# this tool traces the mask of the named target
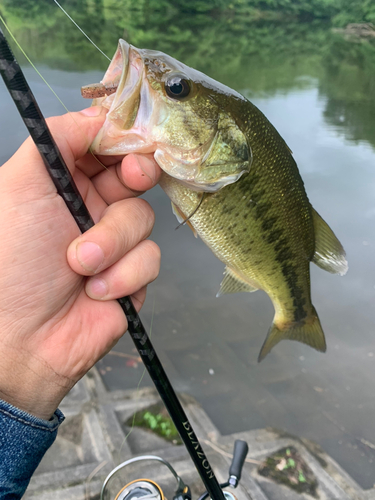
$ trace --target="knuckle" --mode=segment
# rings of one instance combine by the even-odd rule
[[[106,251],[107,257],[110,261],[116,256],[118,257],[128,252],[140,242],[146,239],[151,233],[154,223],[155,218],[154,213],[150,205],[145,200],[139,199],[129,199],[111,205],[106,209],[103,217],[98,225],[103,229],[106,236]]]
[[[159,246],[151,240],[146,240],[145,243],[149,261],[150,263],[149,272],[150,278],[151,276],[152,281],[156,279],[159,274],[160,268],[161,256],[161,252]]]
[[[139,216],[141,220],[146,222],[148,226],[152,229],[153,226],[155,221],[155,215],[153,210],[151,206],[147,201],[143,199],[138,198],[133,200],[136,202],[136,206],[139,213]]]
[[[46,119],[48,126],[53,132],[56,137],[61,141],[61,137],[64,137],[66,130],[70,128],[70,124],[68,119],[69,115],[67,114],[63,114],[65,115],[50,117]]]
[[[133,294],[132,295],[133,302],[138,312],[141,309],[144,303],[146,298],[147,289],[146,285],[139,290]]]
[[[129,203],[129,208],[128,227],[126,232],[133,233],[138,242],[148,237],[151,233],[154,225],[155,220],[155,216],[154,212],[152,208],[147,201],[138,198],[136,199],[127,200]]]

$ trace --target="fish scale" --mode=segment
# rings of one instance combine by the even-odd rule
[[[329,272],[345,274],[347,267],[344,249],[330,228],[311,206],[295,161],[290,150],[278,132],[258,108],[238,93],[165,54],[145,49],[137,49],[120,40],[118,49],[102,81],[101,88],[116,84],[118,89],[114,97],[108,96],[94,101],[109,108],[105,123],[94,141],[92,148],[98,154],[152,153],[163,171],[160,184],[172,202],[173,209],[180,221],[186,221],[226,266],[219,294],[264,290],[273,302],[276,314],[259,356],[261,361],[279,341],[286,339],[302,341],[320,351],[326,350],[325,337],[317,314],[311,302],[309,265],[311,261]],[[123,65],[121,77],[118,70],[120,59]]]
[[[305,295],[310,303],[308,270],[310,259],[306,255],[306,249],[299,239],[290,240],[290,231],[284,226],[278,206],[274,206],[268,210],[259,210],[260,206],[266,206],[261,197],[259,202],[249,202],[247,198],[251,200],[256,192],[252,182],[252,174],[248,174],[235,184],[227,186],[217,193],[208,195],[196,213],[190,220],[199,235],[218,257],[222,261],[246,279],[248,277],[273,298],[275,302],[283,302],[283,310],[293,310],[291,303],[298,282],[302,282]],[[174,181],[172,177],[162,176],[161,185],[173,202],[186,215],[192,212],[199,201],[199,195]],[[288,284],[282,270],[287,265],[292,266],[296,256],[299,257],[296,275],[301,277],[297,282]],[[271,216],[275,221],[270,229],[264,230],[264,224]],[[313,235],[312,223],[298,229],[302,231],[310,230]],[[283,288],[283,296],[274,292]],[[278,287],[274,285],[282,281]],[[287,278],[292,277],[288,272]],[[290,317],[285,320],[293,321]]]
[[[251,124],[245,132],[248,137],[252,137],[251,144],[253,155],[253,162],[249,173],[233,184],[227,186],[218,192],[207,196],[190,222],[204,241],[223,262],[244,277],[248,277],[270,296],[276,308],[284,311],[279,321],[287,323],[301,320],[311,313],[309,264],[314,253],[314,231],[310,204],[304,191],[303,184],[296,165],[284,141],[270,138],[271,123],[249,102],[245,102],[238,111],[247,118],[241,120]],[[192,212],[198,202],[196,193],[164,176],[161,185],[173,202],[186,215]],[[287,196],[292,192],[299,193],[296,197]],[[262,131],[253,133],[253,128]],[[296,232],[301,236],[295,237]]]

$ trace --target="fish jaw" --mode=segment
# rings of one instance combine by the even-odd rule
[[[120,40],[118,48],[100,85],[100,95],[108,89],[108,95],[95,99],[95,103],[108,109],[105,122],[93,142],[92,151],[99,155],[123,155],[131,153],[154,153],[155,160],[165,172],[193,190],[209,192],[215,192],[227,185],[237,181],[241,176],[249,171],[252,159],[251,150],[244,135],[234,121],[227,117],[223,120],[219,107],[210,94],[214,92],[214,83],[222,93],[233,92],[238,100],[242,96],[162,53],[134,48],[124,40]],[[202,89],[207,94],[201,107],[210,113],[202,116],[186,102],[177,102],[166,95],[165,80],[176,74],[186,74],[198,97],[202,97]],[[228,142],[233,145],[232,150],[228,146]],[[207,80],[204,87],[202,81]],[[95,86],[87,86],[93,88],[95,93]],[[220,155],[226,158],[220,159]]]
[[[104,124],[95,138],[91,148],[94,153],[102,155],[122,155],[132,153],[154,153],[157,147],[154,136],[150,131],[155,125],[155,120],[162,121],[162,117],[153,107],[153,101],[149,93],[149,86],[143,85],[144,77],[144,64],[138,52],[124,40],[120,40],[117,50],[101,83],[105,86],[118,86],[115,93],[101,99],[96,100],[96,103],[108,109],[106,119]]]

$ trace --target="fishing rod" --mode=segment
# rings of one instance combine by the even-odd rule
[[[0,26],[0,72],[6,86],[42,158],[48,172],[59,194],[62,198],[82,233],[93,227],[94,222],[81,196],[70,172],[51,134],[44,117]],[[130,297],[121,297],[118,301],[127,319],[129,333],[141,358],[183,441],[206,488],[208,494],[212,500],[226,500],[223,492],[187,417],[157,355]],[[190,498],[186,493],[186,499]]]

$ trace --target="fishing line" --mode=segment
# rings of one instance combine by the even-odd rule
[[[57,0],[54,0],[54,2],[68,18],[79,30],[98,51],[105,57],[110,61],[112,61],[93,41],[74,20],[60,4]],[[120,464],[121,458],[121,454],[122,448],[125,443],[135,427],[135,423],[136,413],[134,413],[133,419],[131,427],[129,431],[125,436],[118,453]],[[139,396],[139,392],[140,386],[144,377],[146,373],[146,369],[145,367],[138,383],[136,390],[136,400]],[[155,297],[154,297],[150,329],[149,336],[151,340],[152,332],[154,315],[155,301]],[[108,171],[109,170],[96,156],[92,151],[90,146],[90,152],[99,163]]]
[[[3,24],[5,27],[18,48],[35,71],[42,80],[57,99],[66,111],[66,112],[70,114],[70,112],[58,95],[49,84],[33,63],[17,40],[16,39],[9,27],[0,13],[0,20]]]
[[[86,38],[103,56],[107,58],[107,60],[111,61],[111,60],[93,41],[83,30],[59,3],[57,0],[53,0],[54,2],[61,10],[66,16],[79,30]],[[109,170],[96,156],[92,151],[91,147],[90,145],[89,151],[90,153],[95,159],[105,170],[109,171]],[[67,111],[70,113],[69,111],[59,99],[59,100]],[[56,95],[48,84],[46,81],[47,86],[52,90],[52,92]],[[45,81],[43,78],[42,76],[43,81]]]
[[[60,4],[57,0],[54,0],[54,2],[68,18],[79,30],[94,47],[105,57],[110,61],[112,61],[93,41],[74,20]],[[70,113],[69,111],[58,97],[57,95],[38,71],[16,41],[12,34],[12,37],[19,47],[27,59],[50,89],[59,100],[66,110]],[[134,428],[134,424],[136,415],[136,412],[133,417],[133,420],[131,428],[121,444],[119,451],[119,462],[122,448]],[[151,340],[153,322],[154,314],[155,302],[155,298],[154,298],[149,336]],[[146,372],[146,367],[141,376],[136,389],[136,398],[138,397],[140,385],[143,379]],[[99,163],[101,165],[108,171],[109,170],[96,156],[92,151],[90,146],[90,152]]]
[[[7,24],[4,19],[0,13],[0,20],[3,24],[7,30],[16,45],[31,66],[56,98],[68,114],[84,137],[87,138],[74,118],[71,111],[68,109],[58,95],[36,67],[22,47],[17,40]],[[105,170],[110,171],[96,156],[93,152],[92,153],[91,144],[88,149],[90,153],[95,159]]]
[[[189,216],[181,222],[179,224],[175,229],[176,231],[180,227],[184,225],[189,221],[191,217],[193,217],[201,206],[205,196],[208,193],[203,192],[201,197],[199,201],[197,206]]]
[[[112,60],[94,43],[90,38],[80,27],[56,0],[54,0],[54,2],[70,20],[80,31],[89,41],[100,53],[110,61]]]
[[[97,465],[94,469],[89,475],[86,480],[85,485],[85,500],[90,500],[90,490],[89,492],[90,483],[96,474],[106,465],[107,465],[108,461],[104,460],[106,461],[102,461],[98,466]]]

